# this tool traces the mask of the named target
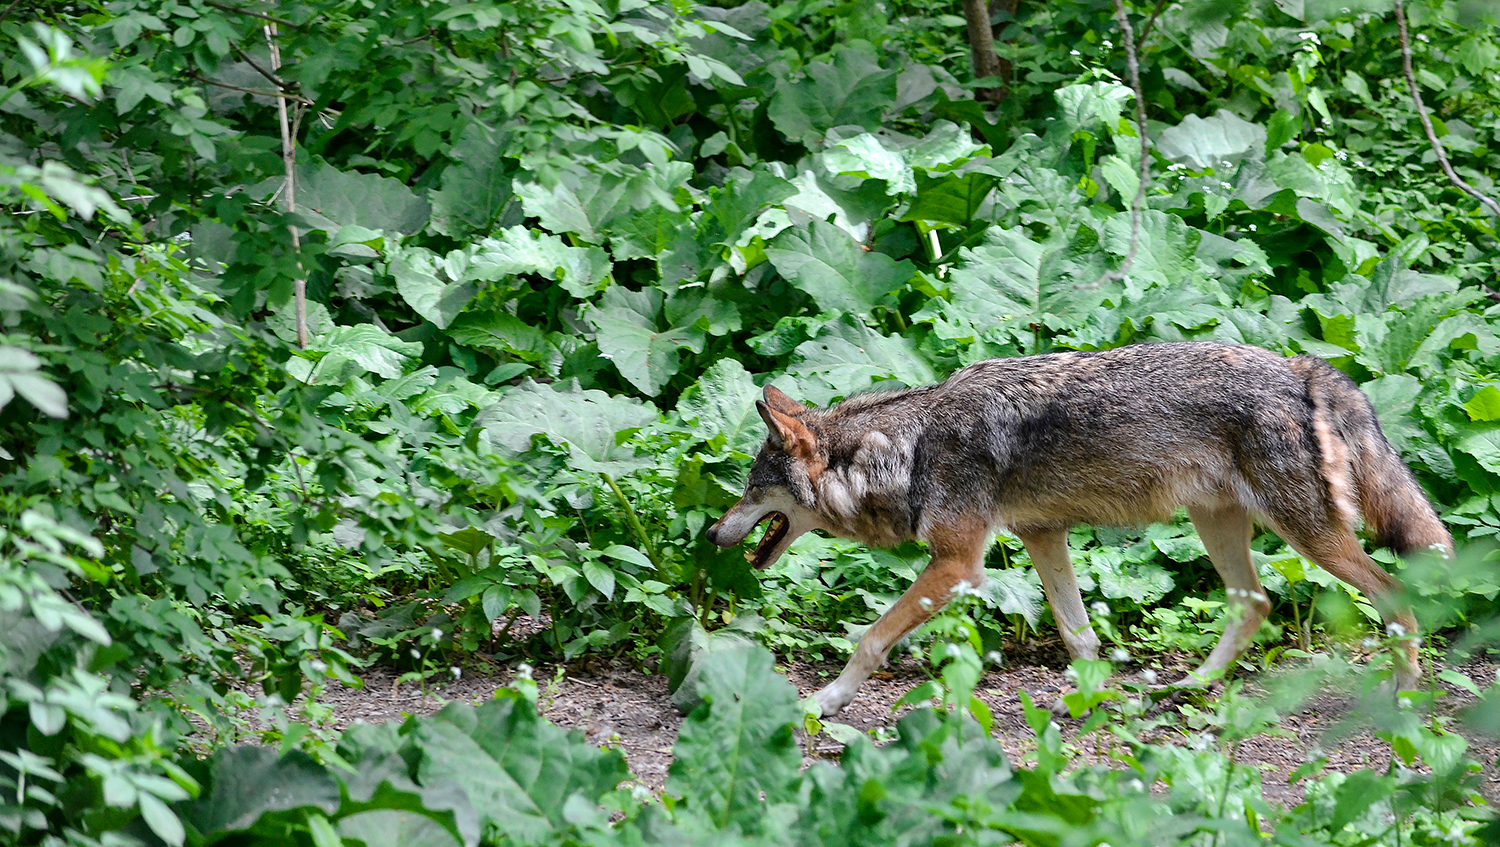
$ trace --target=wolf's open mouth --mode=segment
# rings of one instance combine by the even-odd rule
[[[746,553],[746,560],[754,567],[758,569],[766,567],[769,563],[769,557],[786,535],[789,528],[789,522],[784,514],[777,512],[770,512],[758,523],[769,523],[761,539],[753,551]]]

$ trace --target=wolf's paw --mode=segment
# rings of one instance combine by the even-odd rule
[[[826,718],[836,714],[852,701],[854,694],[854,690],[844,690],[836,682],[816,692],[813,696],[821,708],[821,717]]]

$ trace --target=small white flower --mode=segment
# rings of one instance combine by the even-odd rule
[[[1229,182],[1223,181],[1220,182],[1220,187],[1227,190],[1232,189],[1232,185]]]
[[[1155,685],[1158,680],[1158,676],[1155,670],[1149,668],[1142,670],[1141,675],[1142,679],[1149,685]],[[1497,671],[1497,679],[1500,679],[1500,671]]]
[[[460,679],[462,674],[461,668],[457,666],[450,666],[450,672],[454,678],[456,680]]]
[[[1410,698],[1406,697],[1400,697],[1397,701],[1398,708],[1405,710],[1412,708],[1413,704]]]
[[[1054,731],[1060,733],[1061,729],[1060,725],[1055,721],[1050,721],[1048,727],[1049,730]]]
[[[1140,792],[1145,790],[1145,784],[1139,779],[1132,779],[1127,785],[1131,790]]]
[[[946,657],[950,659],[956,659],[960,657],[961,653],[960,648],[955,644],[949,643],[945,645],[944,653]]]
[[[1080,56],[1081,54],[1080,50],[1075,49],[1070,51],[1070,55],[1075,56]]]
[[[1124,648],[1116,647],[1111,651],[1111,661],[1118,663],[1123,663],[1129,661],[1130,657],[1128,652]]]
[[[1112,41],[1107,39],[1102,41],[1102,46],[1108,49],[1113,47]]]
[[[1076,682],[1078,678],[1077,672],[1073,667],[1069,667],[1064,670],[1064,678],[1071,682]]]
[[[1257,230],[1257,225],[1252,223],[1253,224],[1249,224],[1248,229],[1252,232],[1258,231]]]
[[[992,664],[997,665],[1002,665],[1004,662],[1004,657],[1002,653],[996,650],[992,650],[986,654],[985,659]]]
[[[1346,151],[1341,149],[1335,152],[1335,158],[1340,161],[1345,161],[1348,159],[1348,155]]]
[[[442,630],[438,628],[434,628],[432,631],[432,638],[434,642],[440,642],[444,634]]]
[[[931,611],[933,607],[933,602],[931,598],[927,597],[920,597],[918,601],[920,607],[926,611]]]
[[[311,669],[316,673],[320,674],[325,672],[327,668],[326,663],[321,660],[314,659],[309,664]]]
[[[1314,32],[1301,32],[1298,36],[1300,40],[1307,42],[1312,42],[1316,43],[1319,42],[1319,36]]]
[[[522,663],[517,666],[517,677],[520,679],[532,679],[533,671],[533,667],[526,663]]]
[[[1398,622],[1392,622],[1386,626],[1386,630],[1387,634],[1393,637],[1401,637],[1406,634],[1406,630],[1404,626]]]
[[[1110,610],[1107,604],[1101,601],[1096,601],[1091,604],[1091,609],[1096,616],[1105,617],[1109,615]]]
[[[915,658],[921,659],[922,649],[917,645],[913,644],[908,649],[910,654]]]
[[[420,659],[421,655],[419,651],[415,648],[411,648],[409,651],[410,656],[414,659]]]
[[[1416,36],[1419,41],[1426,43],[1430,40],[1428,36],[1424,33],[1420,33]]]

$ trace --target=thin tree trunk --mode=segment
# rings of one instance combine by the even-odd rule
[[[1001,61],[994,51],[989,7],[985,0],[963,0],[972,60],[973,73],[976,79],[1001,76]],[[1007,93],[1005,86],[991,88],[980,88],[975,90],[975,97],[977,101],[995,104],[1003,101]],[[1014,2],[1014,0],[997,0],[997,2]]]

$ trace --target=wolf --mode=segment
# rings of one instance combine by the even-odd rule
[[[1253,522],[1270,529],[1303,555],[1371,599],[1392,631],[1416,635],[1416,621],[1400,600],[1397,581],[1367,555],[1355,530],[1360,521],[1375,542],[1403,554],[1429,550],[1451,558],[1454,542],[1415,478],[1384,435],[1370,402],[1350,378],[1314,356],[1284,357],[1254,346],[1207,342],[1143,344],[1096,352],[1067,352],[980,361],[936,385],[855,395],[825,409],[810,409],[768,384],[756,406],[770,433],[750,468],[744,496],[705,532],[708,541],[726,548],[740,544],[763,521],[767,530],[747,557],[757,569],[774,563],[795,539],[812,529],[884,547],[913,539],[925,541],[931,560],[909,589],[868,629],[836,681],[814,694],[825,716],[841,711],[895,643],[945,605],[959,584],[982,585],[986,551],[1001,528],[1021,540],[1033,561],[1067,649],[1074,658],[1096,659],[1100,644],[1083,603],[1067,550],[1067,531],[1075,524],[1130,526],[1166,520],[1183,505],[1227,589],[1226,627],[1209,656],[1183,683],[1200,683],[1225,671],[1246,648],[1271,607],[1249,553]],[[1412,688],[1420,676],[1416,637],[1404,639],[1396,661],[1398,687]]]

